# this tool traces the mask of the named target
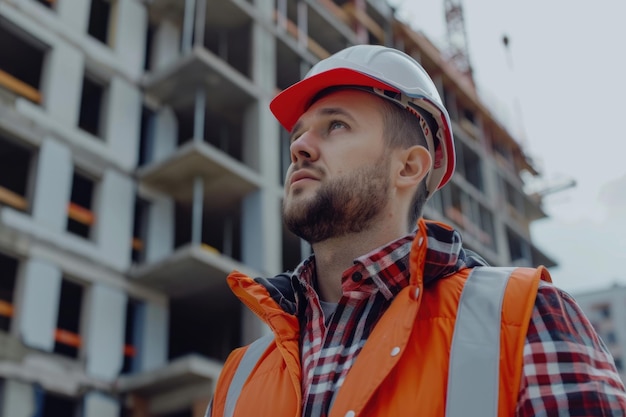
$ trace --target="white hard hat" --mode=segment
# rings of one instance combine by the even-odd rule
[[[455,164],[455,155],[452,128],[448,114],[433,82],[421,65],[408,55],[398,50],[382,46],[372,45],[357,45],[345,49],[317,63],[306,75],[303,80],[294,84],[277,95],[270,104],[271,111],[284,128],[291,131],[296,122],[311,104],[311,100],[321,91],[330,87],[346,86],[365,87],[371,92],[394,102],[408,110],[419,119],[426,138],[433,162],[426,184],[429,196],[448,182],[454,172]]]

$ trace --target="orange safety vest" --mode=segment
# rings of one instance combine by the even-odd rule
[[[411,255],[411,283],[398,294],[376,325],[355,361],[337,394],[328,417],[419,415],[428,416],[449,416],[448,396],[452,389],[459,393],[480,391],[483,386],[473,386],[472,375],[465,375],[460,386],[448,375],[457,366],[462,374],[468,363],[452,364],[450,358],[453,340],[462,339],[460,329],[455,329],[460,300],[469,275],[476,269],[463,269],[452,275],[438,280],[424,288],[419,276],[415,279],[415,272],[423,270],[425,251],[414,248],[420,241],[418,232]],[[302,407],[299,341],[299,326],[297,317],[287,313],[275,302],[264,287],[245,275],[235,272],[228,277],[229,284],[237,296],[269,325],[275,337],[262,353],[237,391],[236,404],[227,404],[228,391],[248,347],[235,350],[226,361],[218,382],[212,403],[211,417],[223,417],[227,409],[233,416],[284,417],[300,416]],[[508,280],[503,288],[500,317],[494,317],[499,331],[499,357],[493,377],[496,394],[492,415],[512,416],[516,409],[521,377],[525,339],[540,280],[551,281],[547,270],[542,267],[536,269],[524,268],[509,269]],[[483,328],[479,322],[475,330],[465,331],[466,336],[480,339]],[[469,396],[468,402],[481,401]],[[471,311],[461,313],[471,317]],[[464,405],[456,403],[456,410]],[[476,352],[480,356],[482,347]]]
[[[449,368],[449,354],[454,332],[458,302],[466,279],[470,270],[466,269],[450,277],[439,280],[426,290],[419,309],[416,300],[411,297],[411,286],[401,291],[376,326],[356,360],[342,386],[330,411],[330,417],[408,415],[445,416]],[[296,318],[292,316],[295,327],[289,326],[283,327],[285,317],[279,313],[280,307],[276,305],[267,310],[269,323],[279,324],[278,339],[271,343],[263,353],[242,388],[233,416],[301,416],[301,400],[299,344]],[[550,280],[544,267],[536,270],[518,268],[511,275],[504,296],[501,316],[498,416],[513,416],[517,404],[522,366],[522,352],[538,286],[539,279]],[[212,416],[223,416],[228,388],[247,348],[242,348],[233,352],[225,364],[213,399]],[[269,294],[264,302],[270,302]]]

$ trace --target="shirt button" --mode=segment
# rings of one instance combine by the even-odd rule
[[[396,347],[393,348],[390,353],[392,357],[393,357],[399,354],[400,350],[400,348],[396,346]]]
[[[348,410],[350,411],[346,412],[345,417],[355,417],[356,413],[352,410]]]
[[[359,272],[355,272],[352,276],[352,280],[357,283],[361,281],[363,277],[361,273]]]

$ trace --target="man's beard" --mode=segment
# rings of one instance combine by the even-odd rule
[[[380,161],[373,165],[361,168],[347,175],[334,179],[322,184],[313,197],[300,199],[287,204],[283,203],[283,215],[285,223],[289,230],[299,237],[312,244],[329,239],[360,232],[370,227],[386,204],[388,199],[390,181],[388,177],[389,157],[383,156]]]

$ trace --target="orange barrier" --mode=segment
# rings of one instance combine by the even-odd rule
[[[4,187],[0,186],[0,202],[8,205],[19,210],[25,211],[28,207],[28,203],[26,199],[22,196]]]
[[[136,356],[136,350],[134,346],[132,345],[125,345],[124,348],[123,353],[124,351],[124,356],[132,357]]]
[[[95,221],[95,217],[92,211],[88,209],[78,205],[72,202],[68,203],[68,217],[73,220],[85,225],[89,226],[93,225]]]
[[[355,7],[354,3],[347,3],[341,8],[349,15],[356,20],[361,24],[381,42],[383,42],[385,38],[385,31],[369,16],[361,9]]]
[[[131,243],[133,251],[134,250],[139,251],[143,250],[144,245],[142,240],[136,237],[133,237]]]
[[[79,334],[66,330],[57,328],[55,331],[54,339],[59,343],[69,346],[77,348],[81,346],[82,342],[81,337]]]
[[[14,309],[12,304],[6,301],[2,300],[0,300],[0,316],[8,317],[12,317],[14,313]]]
[[[296,24],[284,16],[286,23],[286,29],[288,33],[292,36],[297,39],[301,36],[306,36],[306,45],[309,50],[315,55],[319,58],[322,59],[329,57],[330,53],[327,51],[319,44],[305,34],[301,33],[298,28]],[[277,22],[278,20],[278,11],[274,10],[274,21]]]
[[[36,103],[41,103],[41,93],[35,88],[27,84],[8,73],[0,69],[0,86],[3,86],[15,93]]]

